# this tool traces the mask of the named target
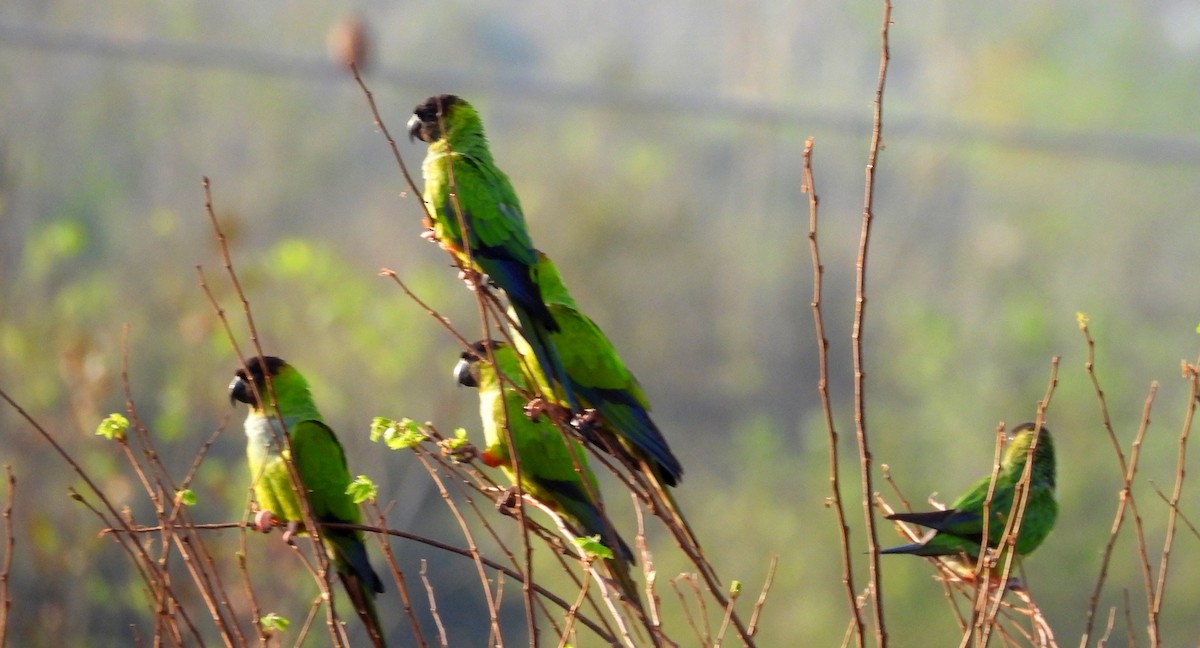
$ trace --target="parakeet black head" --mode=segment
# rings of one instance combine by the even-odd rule
[[[407,125],[410,141],[414,141],[418,139],[427,143],[432,143],[442,137],[443,125],[448,121],[455,107],[462,105],[467,105],[465,101],[453,94],[443,94],[429,98],[417,105]]]
[[[470,387],[480,387],[480,363],[487,361],[489,348],[494,351],[508,346],[504,342],[493,340],[481,340],[472,344],[469,350],[462,353],[459,360],[454,369],[454,376],[459,385]]]
[[[248,372],[246,368],[239,368],[229,386],[231,405],[240,402],[248,404],[254,408],[258,408],[258,402],[255,396],[255,390],[251,386],[251,381],[257,388],[260,395],[266,390],[265,376],[276,376],[287,364],[284,360],[273,356],[263,356],[250,359],[247,364]]]

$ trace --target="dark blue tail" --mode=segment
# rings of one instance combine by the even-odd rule
[[[573,383],[574,392],[595,409],[611,427],[624,437],[626,441],[643,454],[665,486],[676,486],[682,477],[683,471],[681,463],[671,450],[665,438],[651,418],[648,411],[628,391],[587,388]]]
[[[370,564],[362,537],[358,532],[347,529],[326,529],[323,539],[336,571],[356,612],[366,627],[373,646],[383,648],[387,645],[374,601],[375,595],[383,593],[384,589],[383,583]]]

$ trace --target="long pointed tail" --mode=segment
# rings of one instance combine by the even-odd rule
[[[640,598],[637,586],[631,575],[631,563],[614,551],[614,558],[603,561],[609,577],[620,588],[622,597],[631,605],[635,607],[640,607]]]
[[[383,583],[371,566],[362,539],[357,533],[331,529],[325,534],[326,548],[355,610],[365,626],[374,648],[387,648],[383,631],[374,602],[375,595],[384,591]]]
[[[648,411],[627,392],[615,390],[587,389],[576,386],[575,392],[596,408],[622,448],[633,457],[643,457],[648,462],[658,480],[665,486],[676,486],[682,478],[683,467],[670,448],[665,438],[650,416]]]
[[[657,513],[671,523],[667,526],[681,546],[686,545],[691,548],[684,552],[691,554],[694,550],[697,564],[707,571],[715,581],[720,582],[720,579],[704,554],[698,538],[688,522],[665,481],[648,461],[643,458],[639,462],[642,469],[639,475],[645,483],[655,507],[660,509]]]
[[[365,626],[374,648],[386,648],[386,643],[374,600],[375,593],[367,589],[365,581],[354,573],[345,573],[339,572],[339,576],[357,614]]]
[[[572,494],[567,491],[560,491],[558,512],[568,524],[573,532],[585,535],[598,535],[603,543],[613,553],[613,558],[602,561],[610,579],[620,588],[622,595],[631,605],[640,606],[640,599],[636,585],[631,577],[631,566],[637,562],[633,551],[603,514],[598,506],[587,498],[586,494],[582,492]]]

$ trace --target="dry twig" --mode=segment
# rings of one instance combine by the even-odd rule
[[[874,632],[877,648],[884,648],[887,644],[887,633],[884,614],[877,525],[872,504],[874,493],[872,469],[873,458],[870,450],[865,407],[865,361],[863,353],[863,338],[865,321],[867,260],[874,209],[873,204],[877,158],[882,144],[883,99],[890,56],[888,40],[892,6],[890,0],[884,0],[881,32],[881,57],[874,102],[873,130],[865,173],[863,217],[856,268],[856,304],[852,335],[852,346],[854,377],[854,411],[863,496],[862,507],[866,528],[869,558],[869,594],[872,604]]]

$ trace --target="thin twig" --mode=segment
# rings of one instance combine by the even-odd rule
[[[294,542],[286,546],[314,580],[321,578],[319,563],[316,567],[308,558],[299,544]],[[327,615],[327,628],[332,632],[336,633],[335,641],[342,641],[348,644],[349,640],[345,625],[339,621],[331,627],[328,626],[328,612]],[[316,600],[323,601],[329,605],[333,604],[332,600],[326,598],[319,592]]]
[[[839,437],[834,421],[829,388],[828,350],[829,344],[824,325],[822,307],[824,267],[821,261],[818,239],[818,219],[819,197],[816,191],[812,162],[814,140],[810,137],[806,141],[802,156],[803,162],[803,180],[801,190],[809,196],[809,228],[808,233],[813,279],[813,294],[811,306],[817,343],[819,376],[818,387],[829,447],[830,505],[834,512],[840,540],[839,547],[842,565],[842,581],[848,605],[852,615],[854,635],[858,648],[863,648],[865,641],[864,622],[857,603],[850,543],[850,533],[841,491],[839,457]]]
[[[1187,446],[1200,392],[1200,369],[1195,365],[1185,367],[1186,375],[1189,385],[1188,405],[1178,439],[1178,446],[1175,484],[1170,500],[1164,543],[1159,563],[1159,570],[1153,600],[1149,612],[1149,623],[1150,643],[1154,646],[1161,645],[1161,640],[1159,623],[1169,572],[1168,568],[1179,518],[1178,505],[1181,498],[1186,471]]]
[[[446,552],[473,559],[477,557],[480,564],[514,579],[520,582],[523,578],[520,573],[478,553],[476,549],[458,547],[416,534],[400,530],[359,524],[333,523],[319,523],[323,528],[357,530],[370,533],[387,535],[419,543]],[[108,527],[102,531],[100,535],[137,535],[162,531],[161,525],[123,528]],[[570,609],[571,604],[535,582],[532,587],[537,594],[564,610]],[[582,615],[578,615],[579,620],[603,640],[615,646],[618,642],[594,621]],[[207,530],[220,530],[242,527],[243,523],[231,523],[200,524],[188,525],[193,528]],[[309,565],[313,572],[317,571]]]
[[[1089,320],[1085,314],[1079,313],[1076,320],[1087,345],[1087,357],[1085,368],[1097,399],[1104,428],[1118,462],[1123,481],[1113,522],[1103,551],[1100,569],[1088,603],[1085,627],[1080,639],[1079,648],[1086,648],[1090,640],[1097,610],[1116,542],[1125,519],[1127,507],[1140,521],[1132,488],[1132,484],[1136,471],[1140,450],[1148,425],[1141,424],[1132,446],[1128,464],[1120,442],[1117,437],[1112,424],[1106,397],[1095,368],[1095,343],[1088,326]],[[1137,536],[1141,554],[1145,556],[1145,538],[1139,522]],[[1143,559],[1143,576],[1149,598],[1149,562]],[[1152,397],[1145,402],[1142,420],[1148,424]]]
[[[701,622],[705,622],[705,616],[702,612],[693,616],[690,605],[680,586],[680,581],[686,581],[691,587],[696,598],[701,598],[693,579],[685,573],[672,578],[669,583],[679,599],[681,608],[688,623],[695,633],[699,645],[712,645],[707,629],[701,627]]]
[[[246,522],[246,515],[243,515],[243,521],[236,524],[238,528],[238,550],[236,558],[244,593],[247,599],[250,609],[251,621],[259,640],[259,645],[263,648],[267,647],[269,639],[268,631],[261,625],[262,611],[254,591],[248,565],[248,530]],[[248,511],[252,497],[248,494],[243,510]]]
[[[386,534],[418,542],[443,551],[478,560],[482,564],[509,577],[521,582],[523,577],[519,572],[504,566],[484,556],[478,554],[476,550],[460,548],[399,530],[389,529],[379,529],[360,525],[328,524],[329,527],[360,529],[367,531]],[[577,615],[578,621],[585,625],[601,639],[611,645],[619,645],[614,637],[592,620],[582,615]],[[537,594],[564,610],[570,609],[570,603],[534,582],[531,587]]]
[[[429,609],[437,628],[440,645],[444,647],[449,645],[447,635],[439,613],[437,609],[435,593],[427,573],[428,566],[426,559],[421,559],[420,564],[419,576],[424,586],[429,604]],[[423,646],[424,644],[423,640],[418,636]]]
[[[877,158],[882,142],[883,99],[890,54],[888,38],[891,21],[891,0],[884,0],[881,33],[881,57],[874,102],[873,128],[865,175],[863,218],[856,267],[856,304],[852,334],[852,345],[854,376],[854,415],[863,493],[862,507],[867,533],[869,560],[869,593],[872,603],[876,648],[884,648],[887,644],[887,633],[884,614],[877,525],[872,504],[874,492],[872,469],[873,458],[870,450],[865,407],[865,364],[863,352],[863,337],[865,320],[867,259],[873,213],[873,204]]]
[[[621,637],[629,648],[636,648],[624,619],[616,606],[616,598],[603,577],[596,568],[595,561],[580,547],[572,542],[570,550],[583,565],[586,573],[591,576],[601,591],[601,599],[608,610],[611,619],[617,626]],[[561,536],[569,540],[579,537],[579,534],[564,521],[557,511],[528,494],[524,496],[527,505],[538,508],[554,522]],[[583,596],[587,597],[589,580],[584,578],[576,582],[582,591]],[[571,571],[562,560],[566,549],[565,545],[561,550],[556,551],[565,570]],[[558,631],[561,637],[565,632],[565,628]],[[569,617],[566,624],[570,625],[572,621]]]
[[[1123,610],[1127,636],[1127,648],[1137,648],[1139,644],[1135,632],[1135,628],[1132,617],[1132,606],[1129,592],[1127,588],[1122,590],[1123,595]]]
[[[2,566],[0,570],[0,648],[7,646],[7,635],[9,615],[12,603],[10,596],[9,585],[15,545],[15,538],[12,515],[15,498],[16,479],[11,466],[6,464],[4,468],[8,487],[3,514],[5,543],[5,551]]]
[[[962,585],[956,572],[940,559],[931,559],[930,561],[938,572],[938,580],[943,589],[943,593],[955,617],[961,632],[966,633],[970,625],[969,620],[964,617],[957,604],[955,596],[956,592],[954,585]],[[895,527],[907,542],[920,542],[921,534],[917,532],[915,528],[903,523],[897,523]],[[886,464],[881,466],[884,476],[892,486],[897,496],[901,501],[906,511],[911,512],[912,508],[908,501],[892,478]],[[882,497],[876,497],[876,503],[886,518],[896,512]]]
[[[475,563],[480,581],[484,591],[489,610],[491,630],[496,636],[500,636],[498,613],[498,606],[492,595],[486,574],[483,568],[486,562],[479,549],[467,523],[450,496],[443,481],[423,456],[419,454],[418,457],[434,481],[443,500],[454,516],[468,544],[469,552],[468,554]],[[523,576],[518,578],[518,582],[523,580]]]
[[[1027,590],[1015,590],[1014,595],[1026,605],[1024,612],[1029,615],[1032,631],[1027,637],[1029,641],[1040,648],[1058,648],[1052,629],[1041,610]]]
[[[315,621],[321,607],[323,600],[321,596],[317,596],[312,601],[305,619],[297,635],[295,646],[302,646],[310,631]]]
[[[442,325],[461,345],[464,350],[469,350],[471,345],[453,326],[449,319],[431,307],[414,293],[399,277],[397,272],[388,268],[380,268],[379,276],[391,278],[398,285],[408,298],[412,300],[434,319]]]
[[[7,392],[0,388],[0,397],[47,442],[103,505],[108,514],[100,518],[121,521],[122,525],[128,527],[125,520],[105,494],[77,462],[50,433],[16,402]],[[157,563],[142,544],[118,539],[118,543],[125,549],[135,564],[153,568]],[[148,591],[157,591],[159,583],[174,598],[174,594],[169,583],[162,580],[157,570],[153,576],[142,571],[144,583]],[[194,627],[189,626],[198,642],[201,636]],[[84,501],[80,495],[79,501]]]
[[[907,498],[896,483],[892,475],[888,464],[880,464],[881,473],[886,483],[892,488],[893,492],[900,502],[902,508],[907,512],[912,512],[911,504]],[[890,511],[886,514],[890,515],[894,511]]]
[[[416,615],[407,586],[407,581],[403,572],[400,568],[390,544],[386,539],[378,534],[372,534],[381,550],[393,574],[393,581],[401,598],[403,608],[415,641],[420,648],[426,648],[427,646],[420,623]],[[371,512],[375,515],[377,528],[387,528],[386,517],[373,500],[370,504]],[[440,622],[435,615],[435,621]],[[424,561],[421,568],[424,569]]]
[[[1106,625],[1100,638],[1097,642],[1096,648],[1105,648],[1115,624],[1116,612],[1116,607],[1110,607]]]
[[[748,630],[751,635],[755,634],[757,629],[757,625],[769,591],[773,583],[779,561],[778,554],[772,553],[766,577],[760,594],[753,608],[748,624]]]
[[[1149,485],[1163,502],[1176,511],[1180,519],[1196,539],[1200,539],[1200,528],[1196,527],[1177,505],[1172,505],[1169,497],[1153,481],[1149,481]]]
[[[561,632],[557,648],[565,648],[571,643],[571,639],[573,632],[573,623],[580,606],[586,601],[591,580],[584,579],[576,599],[572,604],[566,615],[565,622],[565,626]]]
[[[375,125],[383,134],[395,161],[402,173],[406,183],[413,195],[420,199],[421,191],[408,170],[407,166],[399,152],[396,142],[388,130],[375,102],[373,94],[363,80],[356,66],[352,64],[351,69],[353,77],[366,97]],[[422,200],[418,200],[426,211],[426,217],[432,222],[432,216]]]
[[[151,561],[143,543],[134,540],[132,536],[125,537],[114,534],[114,539],[127,553],[144,582],[147,592],[152,596],[159,590],[165,592],[162,597],[165,601],[179,601],[169,580],[163,576],[157,562]],[[90,503],[72,487],[68,487],[68,492],[70,497],[81,504],[100,520],[107,527],[115,526],[113,521]],[[156,638],[161,635],[160,630],[172,633],[172,639],[176,639],[178,644],[182,644],[181,632],[176,623],[168,624],[163,628],[164,617],[156,611]],[[178,612],[195,641],[202,642],[201,635],[184,608],[180,607]],[[114,519],[119,520],[126,529],[133,529],[132,520],[122,515],[115,515]],[[228,646],[229,637],[223,636]],[[130,547],[137,547],[136,551]]]
[[[1149,554],[1149,546],[1146,538],[1143,518],[1131,499],[1130,511],[1133,515],[1134,526],[1137,543],[1137,550],[1143,581],[1143,586],[1147,609],[1151,606],[1153,593],[1152,582],[1153,582]],[[1158,382],[1152,382],[1150,386],[1144,403],[1138,431],[1131,449],[1128,475],[1127,479],[1131,483],[1136,472],[1144,437],[1150,425],[1150,420],[1152,409],[1158,390]]]
[[[176,495],[187,485],[178,485],[162,462],[149,430],[142,422],[134,398],[129,372],[128,324],[123,328],[121,351],[121,377],[126,409],[145,461],[145,468],[137,459],[125,437],[119,439],[120,445],[134,471],[138,475],[162,525],[160,544],[162,554],[157,565],[165,580],[170,578],[170,547],[175,546],[226,645],[246,645],[246,639],[237,621],[237,613],[230,604],[215,563],[205,544],[193,531],[189,512]],[[173,601],[161,596],[158,618],[165,620],[173,617],[176,610],[183,614],[185,608],[180,601]],[[187,477],[188,482],[206,455],[206,450],[220,432],[219,428],[195,456]],[[177,527],[172,523],[179,519],[183,523]]]
[[[506,490],[498,485],[488,476],[476,470],[469,464],[455,463],[454,465],[448,464],[440,454],[426,453],[419,446],[412,449],[419,453],[427,470],[433,469],[429,462],[435,463],[450,476],[455,477],[450,482],[464,498],[477,518],[514,568],[519,568],[522,562],[510,551],[467,491],[467,486],[492,501],[493,506],[489,507],[489,512],[495,509],[495,494]],[[551,532],[529,521],[533,528],[543,540],[553,543],[556,536]],[[556,620],[547,608],[541,598],[535,600],[544,616],[557,628]],[[432,424],[426,423],[424,427],[427,435],[432,439],[445,439]],[[574,580],[576,575],[570,572],[563,561],[559,544],[555,546],[555,555],[559,557],[560,563]],[[602,615],[598,620],[605,628],[605,635],[616,635]],[[499,609],[502,589],[497,585],[494,601],[495,610]],[[494,625],[493,636],[498,632],[500,626]],[[466,475],[459,471],[464,468],[469,468]],[[492,595],[490,586],[486,595]],[[495,643],[489,640],[489,646]]]

